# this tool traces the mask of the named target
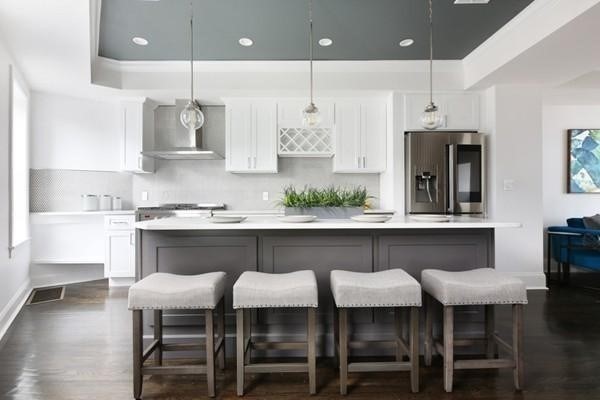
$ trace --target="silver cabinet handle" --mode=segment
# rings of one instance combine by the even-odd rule
[[[363,168],[366,168],[366,156],[363,156],[362,158],[363,162],[362,160],[363,165],[362,163]]]
[[[130,233],[130,245],[134,245],[134,233]]]
[[[130,224],[126,221],[111,221],[112,224],[117,225],[127,225]]]
[[[357,157],[357,167],[360,168],[361,168],[361,157],[359,157],[361,156]]]
[[[143,160],[142,156],[138,156],[138,167],[140,170],[143,169]]]
[[[253,157],[253,168],[256,169],[257,161],[256,162],[256,157]]]
[[[251,158],[252,157],[248,156],[247,161],[247,168],[249,169],[253,168],[251,166]]]

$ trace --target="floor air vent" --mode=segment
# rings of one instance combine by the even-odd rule
[[[26,305],[38,304],[43,303],[60,300],[64,299],[64,293],[65,289],[64,285],[59,287],[34,289]]]

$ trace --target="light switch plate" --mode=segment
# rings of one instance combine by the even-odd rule
[[[142,191],[141,194],[141,200],[143,201],[147,201],[149,197],[148,196],[148,192],[146,191]]]
[[[503,187],[504,191],[514,191],[515,185],[515,181],[512,179],[505,179],[503,182]]]
[[[262,194],[262,198],[264,201],[268,201],[269,199],[269,192],[263,192]]]

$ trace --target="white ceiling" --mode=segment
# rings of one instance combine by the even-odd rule
[[[90,1],[94,9],[98,0],[0,0],[0,39],[8,48],[33,90],[60,93],[84,97],[145,96],[158,99],[181,97],[187,93],[189,79],[185,66],[166,63],[161,65],[133,63],[113,64],[109,68],[100,60],[100,69],[94,73],[95,80],[123,90],[91,84],[91,72],[90,19]],[[577,5],[586,5],[589,10],[567,22],[548,19],[543,23],[558,28],[549,34],[534,38],[537,42],[518,54],[504,59],[481,73],[470,87],[484,87],[500,83],[533,84],[556,86],[571,82],[571,89],[594,85],[600,87],[597,81],[600,68],[600,41],[597,34],[597,23],[600,19],[600,0],[577,0]],[[199,66],[197,91],[209,101],[227,95],[259,93],[304,93],[307,83],[307,63],[300,61],[284,63],[242,64],[213,63]],[[331,92],[338,91],[427,90],[427,63],[411,61],[357,61],[349,63],[324,62],[316,68],[316,89]],[[448,64],[436,63],[436,89],[441,90],[457,90],[463,87],[463,62],[457,61]],[[537,0],[531,5],[550,12],[573,5],[574,0]],[[483,45],[495,52],[494,41],[500,40],[495,35]],[[519,24],[528,24],[528,19],[523,19]],[[467,58],[476,56],[478,49]]]

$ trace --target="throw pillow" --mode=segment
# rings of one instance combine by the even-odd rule
[[[584,217],[583,220],[584,225],[587,229],[600,230],[600,214],[596,214],[596,215],[589,217]]]

